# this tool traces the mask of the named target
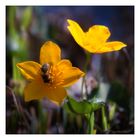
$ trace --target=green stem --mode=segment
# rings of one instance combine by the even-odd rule
[[[17,76],[16,67],[16,59],[13,55],[12,62],[13,67],[12,65],[13,71],[13,79],[16,80],[17,80]]]
[[[88,134],[93,134],[94,126],[94,120],[95,122],[94,116],[94,112],[92,112],[89,114],[88,123]]]
[[[85,79],[85,75],[82,79],[82,83],[81,88],[82,98],[84,98],[84,87]]]
[[[105,107],[103,105],[102,110],[102,122],[104,130],[107,131],[108,129],[107,119],[106,116],[105,111]]]
[[[91,57],[91,54],[87,52],[86,53],[86,62],[84,66],[84,72],[86,73],[87,72],[87,68]],[[86,77],[84,76],[82,80],[81,92],[84,99],[84,92],[83,94],[84,84],[85,86],[86,92],[86,96],[88,93],[87,92],[87,88],[85,82],[86,84]]]
[[[15,56],[13,56],[12,61],[13,74],[13,78],[14,80],[18,80],[21,79],[20,73],[19,72],[16,66],[16,65],[19,61],[17,57]]]
[[[84,71],[87,72],[87,67],[91,58],[91,54],[87,52],[86,53],[86,62],[84,66]]]

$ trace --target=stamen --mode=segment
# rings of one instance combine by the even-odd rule
[[[56,86],[59,86],[63,84],[64,80],[61,81],[56,83]]]
[[[61,71],[59,71],[56,75],[57,77],[62,76],[63,72]]]
[[[44,82],[45,83],[51,88],[56,88],[58,86],[62,85],[64,81],[63,78],[63,72],[58,69],[58,68],[51,65],[50,66],[47,72],[42,74],[41,75]]]

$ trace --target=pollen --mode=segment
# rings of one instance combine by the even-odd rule
[[[58,86],[62,84],[64,80],[63,79],[63,72],[57,69],[59,68],[55,67],[52,66],[50,70],[50,74],[52,83],[51,82],[52,85],[57,87]]]

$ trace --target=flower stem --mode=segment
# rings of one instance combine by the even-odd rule
[[[105,113],[105,107],[103,106],[101,110],[102,110],[102,122],[104,130],[107,131],[108,129],[107,119]]]
[[[13,73],[12,73],[14,81],[15,80],[20,80],[21,78],[20,73],[19,73],[17,68],[16,65],[19,61],[17,57],[13,56],[12,61],[12,69]]]
[[[84,91],[84,87],[85,79],[85,75],[82,79],[82,83],[81,88],[82,98],[84,99],[85,98]]]
[[[84,76],[82,80],[81,90],[82,96],[84,99],[85,97],[85,96],[83,92],[84,92],[84,87],[85,85],[86,95],[88,94],[86,83],[86,77]],[[86,61],[84,67],[84,69],[83,67],[85,74],[87,72],[87,68],[90,61],[91,55],[90,53],[86,52],[85,51],[86,55]],[[87,97],[86,96],[86,98],[87,98]]]
[[[91,54],[87,52],[86,53],[86,62],[84,66],[84,71],[87,72],[87,68],[91,58]]]
[[[94,116],[94,112],[92,112],[89,114],[88,123],[88,134],[93,134],[94,126],[94,120],[95,122]]]

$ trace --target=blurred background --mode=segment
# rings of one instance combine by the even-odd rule
[[[12,133],[20,134],[24,133],[39,134],[85,134],[87,126],[84,116],[76,115],[68,109],[66,105],[59,107],[45,99],[38,101],[24,102],[23,94],[23,90],[26,84],[26,82],[19,72],[16,67],[16,63],[28,60],[39,62],[39,58],[40,48],[44,42],[49,40],[53,41],[59,45],[62,51],[62,58],[70,59],[73,65],[83,70],[84,70],[84,65],[86,61],[86,52],[74,41],[67,28],[67,19],[73,19],[79,23],[84,31],[87,31],[89,27],[96,24],[108,26],[112,34],[108,41],[113,41],[117,40],[126,43],[127,47],[117,52],[101,54],[92,54],[92,58],[88,66],[86,80],[86,84],[88,91],[88,100],[95,96],[106,103],[106,113],[109,130],[104,132],[101,120],[101,110],[95,111],[95,129],[97,134],[134,134],[134,7],[132,6],[36,6],[32,7],[16,6],[7,6],[6,9],[6,134],[14,134]],[[81,79],[78,82],[68,89],[69,94],[77,100],[79,100],[81,96]]]

